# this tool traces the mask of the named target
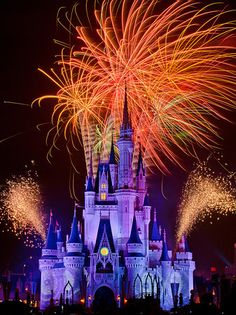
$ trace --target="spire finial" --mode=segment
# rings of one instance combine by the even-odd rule
[[[154,222],[156,222],[157,211],[155,207],[154,210]]]
[[[51,208],[50,210],[50,220],[49,224],[52,224],[53,212]]]
[[[90,149],[90,161],[89,168],[89,172],[88,176],[92,178],[93,174],[93,170],[92,157],[92,149]]]
[[[166,242],[166,230],[164,228],[163,233],[163,241]]]
[[[74,216],[72,217],[76,218],[77,210],[77,203],[75,200],[74,205]]]

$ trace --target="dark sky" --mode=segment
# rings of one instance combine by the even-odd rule
[[[68,228],[72,213],[72,201],[69,196],[68,185],[68,175],[70,168],[68,160],[63,151],[56,151],[51,165],[46,161],[46,154],[48,148],[45,144],[45,139],[49,124],[42,128],[40,133],[36,128],[37,123],[49,122],[52,109],[52,103],[39,108],[30,109],[30,107],[4,103],[4,101],[19,102],[29,104],[38,96],[57,93],[55,86],[36,69],[39,67],[48,70],[54,65],[55,60],[54,55],[58,53],[60,49],[53,42],[54,38],[63,38],[64,34],[56,25],[56,16],[59,6],[70,6],[73,1],[51,0],[44,1],[40,0],[29,1],[3,0],[1,4],[1,24],[2,38],[1,43],[2,63],[1,67],[0,130],[0,140],[19,133],[20,134],[6,141],[0,143],[1,160],[0,167],[0,184],[4,185],[5,180],[14,174],[22,174],[25,170],[25,165],[29,164],[31,160],[35,160],[45,204],[45,211],[48,212],[50,208],[55,210],[60,221]],[[203,224],[199,224],[194,232],[190,236],[190,243],[199,269],[207,268],[213,264],[222,267],[225,262],[221,259],[232,260],[233,254],[233,243],[236,239],[236,216],[231,216],[211,225],[207,222]],[[150,182],[155,182],[154,189],[150,192],[153,203],[158,209],[161,220],[168,228],[171,240],[174,233],[173,229],[176,216],[176,205],[180,197],[181,188],[188,174],[176,167],[171,166],[172,175],[164,179],[164,188],[168,201],[160,196],[157,202],[155,192],[160,189],[160,175],[154,176]],[[32,252],[24,248],[22,242],[15,239],[11,234],[0,234],[0,248],[5,248],[4,255],[0,262],[0,270],[4,269],[8,263],[12,267],[23,262],[26,256]],[[221,143],[224,158],[229,164],[231,170],[236,170],[236,148],[235,144],[236,134],[236,114],[229,114],[230,119],[235,123],[227,124],[219,121],[219,127],[224,139]],[[84,163],[81,169],[81,175],[78,179],[78,196],[82,198],[84,178]],[[187,171],[191,170],[193,163],[192,159],[186,157],[184,161]],[[232,8],[236,8],[236,4],[232,1],[228,1]],[[82,154],[78,151],[78,159],[82,160]],[[207,152],[201,152],[202,158],[207,156]]]

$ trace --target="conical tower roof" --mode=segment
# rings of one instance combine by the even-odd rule
[[[164,229],[163,236],[163,240],[162,253],[160,259],[160,261],[170,261],[169,255],[168,254],[168,250],[166,240],[166,233]]]
[[[78,225],[78,221],[76,217],[76,206],[75,204],[74,210],[74,214],[72,223],[70,236],[68,242],[69,243],[81,243],[81,240],[79,234]]]
[[[117,164],[115,157],[114,143],[113,139],[113,135],[112,134],[111,147],[109,159],[109,164]]]
[[[159,230],[159,228],[156,217],[156,209],[154,209],[154,216],[151,232],[150,240],[153,241],[159,241],[161,240],[161,236]]]
[[[142,244],[142,241],[140,239],[137,228],[137,224],[135,214],[134,214],[132,226],[131,231],[130,237],[127,243],[128,244]]]
[[[57,249],[57,247],[56,240],[57,242],[56,234],[54,230],[53,219],[53,215],[51,211],[50,214],[50,220],[48,230],[47,236],[45,244],[44,249]]]

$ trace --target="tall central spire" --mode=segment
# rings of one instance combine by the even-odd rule
[[[127,89],[125,85],[124,105],[123,108],[123,119],[120,130],[120,138],[131,138],[131,137],[133,133],[132,127],[129,115],[128,107],[127,94]]]

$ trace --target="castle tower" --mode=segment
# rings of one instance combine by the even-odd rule
[[[167,246],[166,237],[166,232],[164,229],[163,234],[163,240],[162,251],[160,259],[161,266],[162,278],[161,296],[160,296],[162,304],[165,309],[169,309],[174,306],[173,305],[173,300],[171,288],[171,283],[172,267],[172,263],[169,254]]]
[[[68,280],[73,289],[73,292],[68,292],[68,297],[63,297],[70,299],[74,303],[79,303],[81,297],[81,285],[82,275],[84,263],[84,256],[82,252],[83,246],[82,242],[79,235],[78,225],[78,221],[76,217],[76,206],[74,207],[74,213],[69,240],[67,241],[66,246],[67,252],[63,259],[65,268],[65,278],[68,284]],[[68,291],[70,288],[68,285]]]
[[[125,263],[127,268],[128,274],[128,296],[140,298],[143,297],[143,287],[141,277],[144,270],[146,260],[144,254],[144,247],[142,242],[138,234],[136,218],[134,214],[133,220],[132,227],[129,239],[127,243],[127,254],[125,258]]]
[[[176,258],[174,262],[174,268],[179,279],[180,286],[179,287],[179,293],[183,293],[183,301],[186,305],[189,301],[190,295],[190,291],[194,288],[193,281],[193,272],[195,269],[195,263],[192,259],[192,254],[190,251],[186,236],[183,235],[178,245],[176,254]]]
[[[132,138],[133,132],[128,112],[127,95],[125,89],[125,95],[123,113],[123,119],[122,124],[120,130],[120,136],[117,142],[120,157],[118,167],[118,189],[115,193],[118,204],[118,228],[119,226],[118,235],[118,243],[122,250],[126,251],[126,244],[129,238],[133,219],[134,213],[135,203],[137,195],[134,189],[133,176],[132,166],[133,150],[134,147]]]
[[[159,228],[159,225],[157,221],[157,214],[156,209],[154,209],[153,220],[152,225],[151,223],[150,238],[150,242],[149,240],[150,246],[149,258],[150,260],[150,266],[153,267],[157,265],[159,260],[160,260],[162,252],[162,243],[163,243]]]
[[[54,292],[54,283],[52,270],[56,262],[58,261],[57,254],[58,253],[57,246],[56,234],[54,228],[52,211],[50,214],[50,220],[49,225],[48,232],[44,248],[42,250],[42,255],[40,259],[39,260],[39,268],[41,272],[41,279],[40,302],[40,309],[44,310],[49,304],[51,298],[53,298]]]
[[[127,94],[125,88],[125,95],[123,111],[123,119],[122,124],[120,130],[120,136],[117,142],[118,147],[120,156],[118,167],[118,188],[120,189],[129,188],[133,189],[133,180],[132,167],[133,151],[134,147],[132,139],[133,133],[128,111]]]

